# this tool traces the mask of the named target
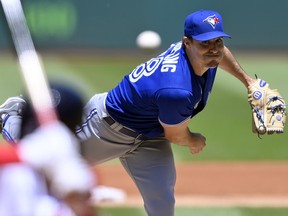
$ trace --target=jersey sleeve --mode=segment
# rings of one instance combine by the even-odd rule
[[[21,160],[18,153],[18,149],[16,147],[9,144],[0,144],[0,166],[3,165],[11,163],[16,163],[21,162]]]
[[[159,111],[159,121],[162,123],[169,125],[175,125],[179,124],[183,122],[191,117],[193,112],[193,108],[196,103],[197,102],[193,101],[192,93],[186,90],[180,89],[162,89],[158,91],[157,92],[155,98]]]

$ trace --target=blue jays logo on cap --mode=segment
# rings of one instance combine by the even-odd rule
[[[212,27],[214,30],[216,26],[216,24],[218,24],[220,22],[218,17],[214,14],[213,16],[209,16],[205,19],[202,21],[205,22],[209,23]]]
[[[199,41],[206,41],[221,37],[226,37],[231,38],[231,36],[225,33],[223,29],[223,23],[221,15],[218,12],[209,10],[199,10],[187,16],[185,20],[184,29],[184,35]]]

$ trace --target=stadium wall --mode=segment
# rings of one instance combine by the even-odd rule
[[[231,42],[228,38],[227,43],[235,48],[248,48],[257,49],[261,48],[284,49],[288,49],[288,33],[287,22],[288,0],[267,1],[259,0],[244,0],[240,1],[232,0],[219,0],[215,1],[207,0],[183,0],[179,1],[171,0],[126,0],[124,1],[114,0],[24,0],[22,1],[29,25],[36,45],[40,48],[52,48],[63,49],[61,48],[86,49],[108,48],[115,49],[131,49],[135,48],[135,40],[137,35],[144,30],[153,30],[158,32],[161,36],[163,41],[162,46],[165,47],[171,43],[181,39],[183,32],[183,25],[186,15],[196,10],[203,9],[207,9],[216,10],[221,13],[224,19],[225,31],[233,37]],[[2,49],[9,47],[10,43],[3,12],[1,12],[0,47]]]

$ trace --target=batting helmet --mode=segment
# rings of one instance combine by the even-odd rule
[[[51,92],[52,99],[55,110],[58,116],[58,119],[62,122],[70,129],[74,132],[78,124],[80,124],[82,116],[84,104],[81,95],[75,90],[69,86],[61,84],[57,84],[53,83],[55,84],[50,84]],[[34,131],[39,125],[36,116],[32,107],[29,100],[25,100],[28,102],[23,109],[22,117],[21,130],[20,135],[21,137]]]

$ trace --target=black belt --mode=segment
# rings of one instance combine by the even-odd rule
[[[123,126],[122,128],[118,130],[121,133],[128,136],[139,139],[143,138],[141,134],[139,134],[136,132],[128,128],[126,128]],[[110,126],[111,126],[115,123],[117,122],[111,117],[109,115],[108,117],[104,117],[103,120]]]

